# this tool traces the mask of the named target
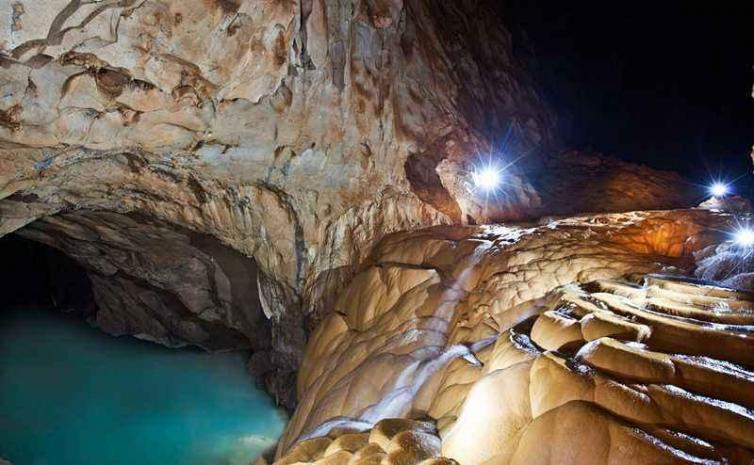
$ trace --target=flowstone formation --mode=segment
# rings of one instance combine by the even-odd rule
[[[441,227],[390,236],[378,245],[364,269],[338,297],[333,311],[312,336],[298,379],[299,405],[278,448],[278,463],[359,464],[415,464],[422,463],[501,464],[750,463],[754,458],[752,324],[754,294],[715,286],[687,277],[698,271],[750,275],[750,268],[711,265],[712,257],[731,251],[720,232],[733,226],[736,218],[720,212],[696,209],[585,216],[520,227],[493,226],[458,228]]]
[[[737,225],[734,216],[710,209],[667,210],[697,203],[678,176],[616,161],[600,154],[560,151],[553,116],[514,57],[514,43],[493,0],[11,0],[0,8],[0,236],[12,233],[55,247],[74,259],[88,274],[97,307],[86,315],[102,329],[171,345],[193,344],[210,350],[251,349],[250,368],[283,405],[296,410],[276,452],[278,464],[502,464],[749,463],[754,459],[751,336],[752,294],[688,280],[688,276],[751,288],[754,265],[720,233]],[[501,189],[491,197],[474,189],[471,172],[492,157],[503,167]]]
[[[493,0],[72,0],[11,0],[0,5],[0,236],[16,232],[69,252],[90,274],[99,309],[94,319],[107,331],[138,336],[171,345],[190,343],[213,349],[252,347],[257,353],[251,365],[281,402],[292,409],[296,399],[290,390],[309,332],[331,308],[331,298],[355,273],[376,242],[389,233],[443,224],[468,224],[584,212],[668,208],[693,204],[675,175],[619,163],[602,156],[558,152],[553,117],[513,54],[513,40]],[[469,176],[477,162],[493,155],[506,165],[504,189],[494,203],[474,193]],[[247,263],[222,248],[219,243],[248,258]]]

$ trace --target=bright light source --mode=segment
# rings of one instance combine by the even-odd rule
[[[472,173],[472,177],[475,187],[489,192],[497,189],[501,181],[501,171],[495,166],[490,165],[478,168]]]
[[[710,192],[712,196],[717,198],[726,196],[730,192],[730,188],[727,184],[720,182],[714,182],[710,187]]]
[[[742,247],[750,247],[754,246],[754,230],[748,227],[741,227],[735,232],[734,236],[734,240],[736,244]]]

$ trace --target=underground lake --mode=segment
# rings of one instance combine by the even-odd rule
[[[35,307],[2,309],[0,316],[0,456],[16,465],[84,465],[88,464],[131,465],[246,465],[277,441],[287,419],[266,394],[260,389],[245,369],[246,354],[242,352],[212,354],[192,349],[170,349],[151,343],[127,337],[112,337],[90,326],[81,318]]]

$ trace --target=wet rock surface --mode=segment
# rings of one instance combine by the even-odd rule
[[[23,237],[45,243],[65,252],[85,267],[91,280],[97,306],[94,316],[97,325],[106,331],[117,335],[128,334],[155,340],[169,346],[189,343],[212,350],[246,348],[255,337],[256,325],[265,321],[255,288],[256,274],[252,261],[217,243],[214,251],[210,245],[205,247],[201,240],[159,224],[142,222],[137,218],[112,213],[92,212],[79,212],[60,215],[36,222],[19,233]],[[232,282],[236,276],[246,276],[246,282]],[[268,335],[258,340],[270,340]],[[215,330],[226,334],[212,334]]]
[[[464,463],[678,463],[750,463],[752,456],[750,402],[743,393],[751,389],[751,361],[744,353],[750,345],[751,294],[680,279],[648,275],[638,284],[606,279],[580,286],[567,286],[548,295],[546,305],[534,320],[507,330],[493,348],[485,371],[469,390],[460,408],[444,414],[443,453]],[[545,447],[540,440],[548,438]],[[472,440],[476,447],[467,447]]]
[[[401,419],[388,419],[378,422],[369,432],[359,433],[345,433],[333,438],[325,437],[305,441],[299,444],[285,457],[276,463],[282,465],[288,465],[296,463],[310,463],[323,464],[346,463],[372,464],[377,463],[394,463],[436,465],[452,464],[457,462],[440,457],[441,449],[441,442],[436,429],[432,422]]]
[[[726,230],[736,224],[736,217],[715,211],[696,209],[576,217],[522,227],[441,227],[389,236],[376,248],[364,270],[350,282],[310,340],[298,379],[299,405],[277,450],[280,462],[299,461],[304,450],[310,463],[355,463],[367,449],[377,463],[420,463],[426,456],[403,459],[387,457],[385,447],[368,440],[386,417],[424,420],[440,445],[433,454],[434,460],[455,460],[462,464],[575,463],[748,463],[754,458],[749,395],[753,362],[750,358],[753,295],[691,279],[701,251],[722,248]],[[329,445],[352,436],[361,438],[359,448],[335,452]]]
[[[754,458],[750,294],[707,284],[752,287],[752,264],[721,232],[736,228],[736,218],[717,210],[749,211],[749,203],[734,199],[706,203],[706,209],[655,211],[697,204],[680,177],[593,154],[560,151],[553,116],[514,57],[512,39],[491,0],[451,1],[405,0],[129,0],[115,1],[13,0],[0,8],[0,236],[13,233],[61,250],[87,272],[96,306],[86,313],[103,330],[172,345],[193,344],[210,350],[251,349],[248,366],[282,404],[296,410],[276,452],[278,464],[489,464],[750,463]],[[504,167],[502,189],[493,195],[479,191],[471,180],[475,167],[493,158]]]

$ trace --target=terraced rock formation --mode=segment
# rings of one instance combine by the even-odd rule
[[[333,311],[312,336],[298,379],[299,405],[278,450],[279,463],[419,463],[425,460],[455,460],[463,464],[750,463],[753,453],[751,333],[754,294],[714,286],[683,277],[692,275],[698,258],[714,252],[725,239],[723,232],[736,222],[728,215],[702,209],[577,217],[526,227],[437,228],[386,238],[373,253],[370,263],[339,296]],[[387,418],[415,419],[419,424],[394,419],[405,439],[377,439]]]

